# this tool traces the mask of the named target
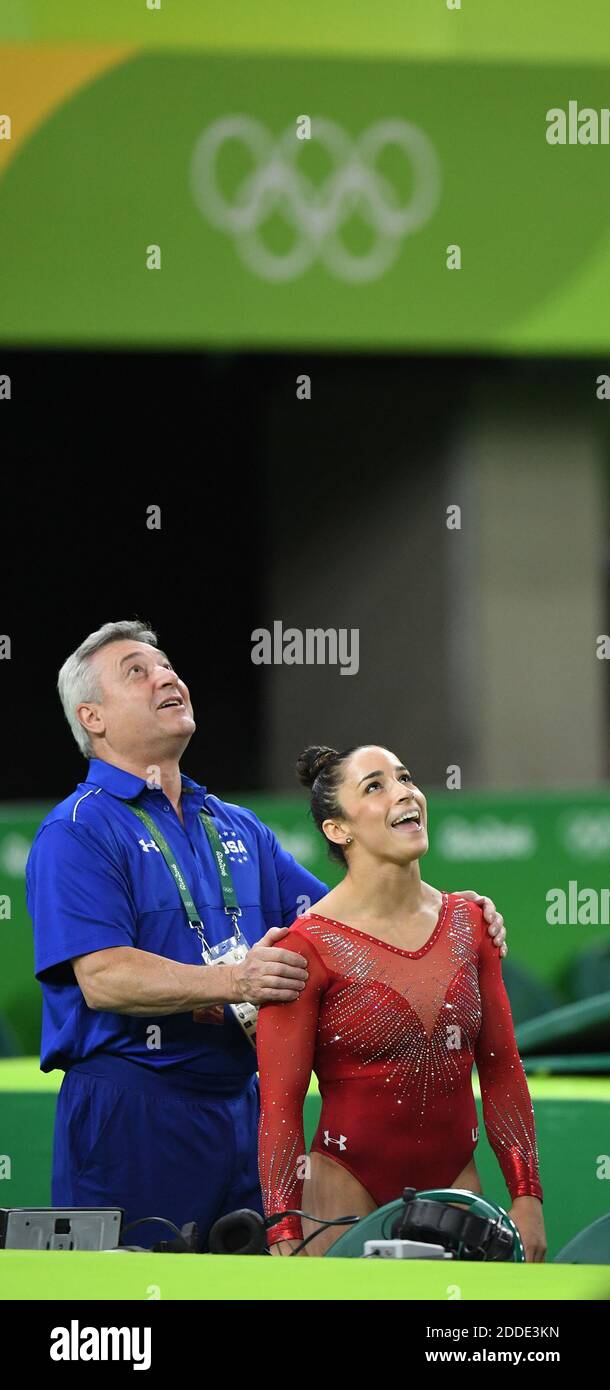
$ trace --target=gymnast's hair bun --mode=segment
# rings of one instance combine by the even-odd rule
[[[323,746],[310,746],[303,751],[297,760],[296,767],[297,777],[303,786],[311,788],[318,775],[327,765],[338,757],[337,751],[331,748]]]

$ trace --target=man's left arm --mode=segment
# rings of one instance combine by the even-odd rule
[[[484,918],[487,924],[487,930],[495,946],[500,949],[500,957],[505,957],[509,951],[506,942],[506,930],[502,914],[498,913],[494,903],[489,897],[480,895],[472,890],[453,890],[461,896],[478,905],[482,908]]]

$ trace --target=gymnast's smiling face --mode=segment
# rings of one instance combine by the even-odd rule
[[[341,805],[342,817],[324,822],[323,829],[328,838],[344,847],[348,860],[355,850],[363,850],[374,858],[404,864],[423,857],[428,848],[426,797],[414,782],[409,769],[390,751],[379,746],[371,745],[358,748],[346,762],[343,769],[343,777],[337,789],[337,797]],[[346,844],[347,837],[351,837],[351,844]]]

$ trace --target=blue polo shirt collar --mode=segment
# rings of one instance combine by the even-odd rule
[[[92,783],[118,798],[124,800],[133,800],[144,791],[148,790],[146,780],[139,777],[100,759],[93,758],[89,762],[86,783]],[[192,805],[203,805],[207,795],[207,788],[181,773],[182,793],[193,798]],[[205,808],[213,814],[212,807]]]

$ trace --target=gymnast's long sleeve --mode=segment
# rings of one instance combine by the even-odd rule
[[[542,1200],[533,1109],[525,1074],[517,1048],[510,1006],[502,975],[500,954],[485,930],[480,943],[478,968],[482,1013],[482,1021],[475,1048],[475,1060],[479,1076],[485,1129],[503,1173],[511,1198],[532,1195]]]
[[[269,1215],[291,1209],[301,1209],[304,1177],[305,1143],[303,1124],[303,1108],[312,1072],[321,997],[327,975],[314,946],[297,931],[282,940],[282,950],[292,950],[307,958],[308,980],[298,999],[292,1003],[261,1006],[257,1025],[257,1051],[260,1075],[261,1109],[259,1132],[259,1169],[265,1214]],[[302,1225],[299,1217],[289,1216],[268,1231],[268,1245],[290,1238],[302,1239]]]

